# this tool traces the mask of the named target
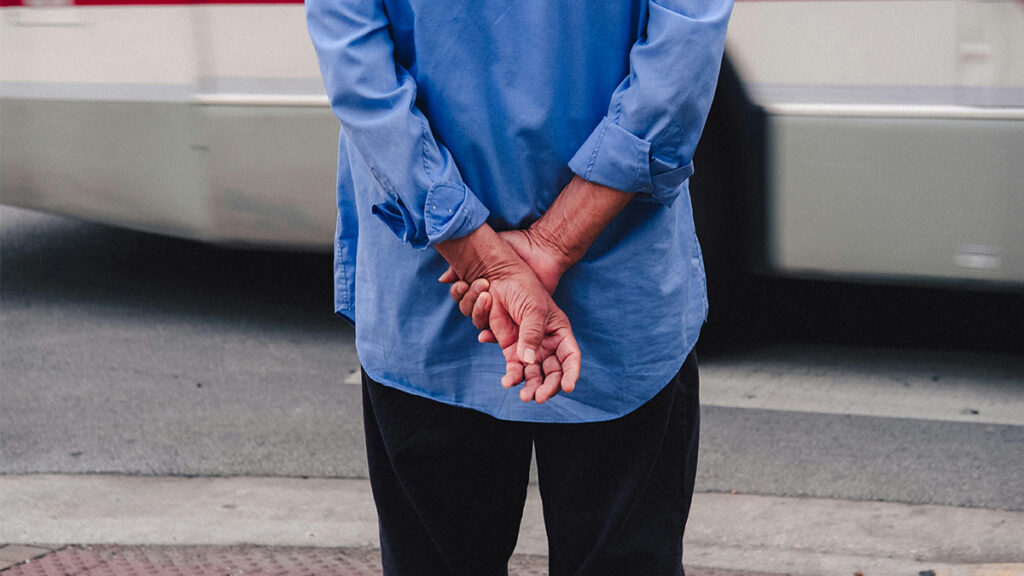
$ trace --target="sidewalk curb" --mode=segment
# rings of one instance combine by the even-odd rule
[[[367,548],[377,547],[376,516],[367,480],[246,477],[199,478],[96,475],[0,476],[0,543],[56,548],[64,544],[183,545],[224,546],[247,544],[284,547]],[[685,564],[727,570],[814,576],[862,572],[865,576],[932,573],[936,576],[1024,576],[1024,512],[802,498],[696,493],[685,541]],[[516,554],[546,555],[546,540],[536,486],[531,486]]]

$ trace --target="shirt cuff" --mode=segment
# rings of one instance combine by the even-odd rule
[[[693,162],[680,166],[673,166],[651,156],[651,143],[638,137],[605,117],[569,162],[569,167],[573,172],[586,180],[626,192],[648,195],[652,200],[670,206],[681,192],[681,185],[693,172]]]
[[[466,236],[484,223],[489,215],[489,211],[465,185],[440,183],[432,185],[426,195],[421,224],[399,198],[397,202],[386,202],[373,205],[371,210],[402,242],[418,249],[424,249],[448,239]]]

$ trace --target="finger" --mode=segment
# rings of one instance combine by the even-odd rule
[[[475,327],[479,330],[484,330],[488,328],[488,320],[493,299],[489,292],[482,292],[479,296],[472,310],[472,321]]]
[[[515,356],[515,344],[502,348],[502,352],[503,356],[507,362],[518,362],[518,360]]]
[[[479,333],[478,338],[479,343],[498,343],[497,339],[494,334],[490,329],[484,329]]]
[[[495,340],[503,350],[512,347],[511,352],[515,353],[514,345],[518,339],[518,328],[504,307],[500,302],[492,302],[491,311],[488,319],[491,332],[495,336]]]
[[[518,361],[511,360],[506,362],[506,374],[501,378],[501,383],[504,388],[511,388],[523,382],[524,378],[524,366]]]
[[[535,363],[524,366],[524,385],[520,392],[520,398],[524,403],[533,400],[536,392],[543,382],[543,374],[539,364]]]
[[[450,284],[459,279],[453,268],[450,265],[443,274],[438,279],[440,283]]]
[[[480,294],[488,290],[489,284],[486,279],[481,278],[474,281],[469,287],[465,294],[459,302],[460,311],[464,316],[471,317],[473,308]]]
[[[577,342],[570,329],[564,328],[565,337],[560,341],[556,351],[556,355],[561,365],[563,373],[561,379],[561,389],[568,393],[572,392],[580,375],[581,369],[581,353]]]
[[[459,303],[465,294],[469,287],[469,284],[465,282],[460,280],[451,284],[449,291],[451,298],[457,303]]]
[[[517,355],[525,364],[530,365],[535,363],[537,359],[537,353],[542,343],[546,329],[547,319],[547,315],[539,310],[534,310],[526,312],[520,324],[517,351]]]
[[[545,359],[543,363],[544,375],[544,381],[535,394],[535,401],[540,405],[555,395],[559,392],[562,375],[561,365],[556,356],[552,355]]]

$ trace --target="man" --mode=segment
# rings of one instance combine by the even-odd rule
[[[551,574],[681,574],[681,540],[692,494],[696,460],[698,405],[696,361],[691,353],[707,311],[702,260],[693,228],[687,185],[693,152],[710,107],[732,0],[450,0],[307,0],[308,22],[331,104],[339,120],[338,230],[335,256],[336,310],[356,325],[357,348],[363,368],[364,412],[370,475],[378,511],[385,574],[505,574],[518,532],[531,458],[535,451],[549,544]],[[447,291],[436,279],[454,283]]]

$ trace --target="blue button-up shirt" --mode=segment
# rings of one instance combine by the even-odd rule
[[[707,312],[703,264],[694,229],[687,184],[693,170],[692,157],[710,106],[720,64],[731,0],[306,0],[308,23],[331,105],[341,124],[338,171],[338,223],[335,256],[336,311],[355,322],[358,354],[366,372],[377,382],[436,400],[519,421],[576,422],[605,420],[627,414],[655,395],[672,378],[695,343]],[[486,221],[497,230],[526,228],[543,214],[573,175],[637,195],[596,240],[582,259],[563,276],[553,298],[569,317],[582,352],[582,371],[574,393],[558,395],[543,405],[519,401],[518,392],[499,386],[506,365],[497,345],[477,343],[477,331],[449,298],[447,287],[436,281],[448,265],[431,246],[447,239],[466,235]]]

